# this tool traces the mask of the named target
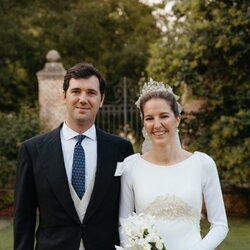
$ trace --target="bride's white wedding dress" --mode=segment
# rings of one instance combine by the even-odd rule
[[[122,184],[120,210],[120,218],[126,218],[134,211],[137,213],[148,213],[155,216],[155,225],[159,234],[165,241],[167,250],[212,250],[216,248],[225,237],[228,231],[227,220],[216,166],[212,158],[205,154],[200,152],[195,152],[187,159],[174,165],[166,166],[161,166],[153,164],[145,160],[138,154],[133,155],[125,159],[123,163],[124,169],[121,180]],[[211,225],[210,230],[206,236],[202,239],[200,233],[200,221],[203,197],[206,205],[208,221]],[[125,240],[121,232],[121,243]]]

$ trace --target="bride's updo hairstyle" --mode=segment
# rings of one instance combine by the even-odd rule
[[[178,105],[176,100],[174,96],[171,94],[165,91],[154,91],[152,92],[148,92],[150,93],[146,94],[140,98],[139,103],[139,108],[143,118],[144,116],[144,107],[147,102],[152,99],[162,99],[166,101],[169,105],[175,116],[175,117],[179,117],[180,114]]]

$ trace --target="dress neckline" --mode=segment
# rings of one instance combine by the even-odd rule
[[[145,163],[153,167],[163,168],[166,169],[176,167],[183,164],[184,163],[188,161],[193,158],[196,153],[196,151],[194,151],[189,157],[179,162],[168,165],[162,165],[150,162],[151,161],[146,160],[141,156],[143,155],[139,155],[140,159]]]

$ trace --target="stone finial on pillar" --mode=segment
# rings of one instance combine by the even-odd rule
[[[37,72],[38,84],[39,106],[39,114],[43,132],[44,131],[48,131],[56,127],[65,120],[65,116],[66,110],[63,99],[63,87],[62,89],[63,84],[64,76],[66,72],[63,65],[60,61],[61,58],[59,53],[55,50],[50,50],[46,56],[47,61],[44,67],[41,71]]]

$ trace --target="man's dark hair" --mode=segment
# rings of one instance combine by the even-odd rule
[[[93,65],[85,63],[79,63],[75,65],[72,68],[68,69],[64,78],[63,87],[64,92],[66,93],[69,87],[69,83],[71,78],[78,79],[82,79],[80,78],[87,79],[91,77],[91,76],[95,76],[98,78],[99,82],[99,89],[102,97],[104,95],[105,91],[106,81],[102,74],[96,69]]]

